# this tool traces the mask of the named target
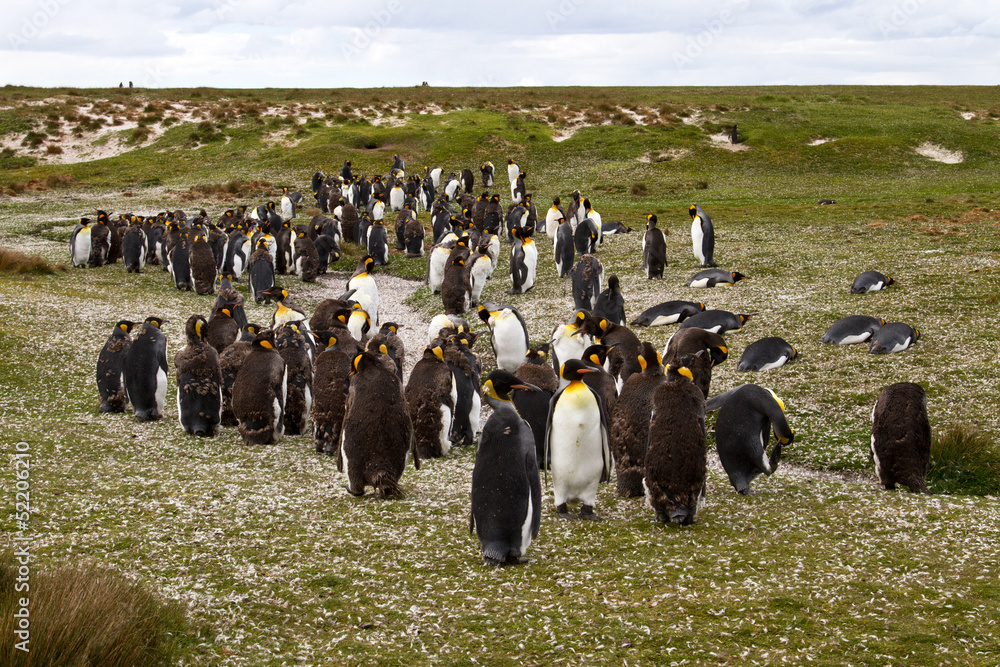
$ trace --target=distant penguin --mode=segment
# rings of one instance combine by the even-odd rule
[[[512,399],[518,412],[532,429],[536,452],[536,459],[540,468],[547,468],[545,456],[545,431],[551,398],[559,390],[559,378],[548,362],[549,343],[545,343],[528,350],[521,365],[517,369],[514,375],[525,384],[531,385],[537,389],[528,391],[524,390],[515,390],[512,394]]]
[[[411,258],[424,256],[424,242],[425,230],[422,224],[414,216],[404,225],[403,236],[404,247],[407,257]]]
[[[651,343],[643,342],[638,358],[642,371],[632,374],[624,384],[610,414],[610,444],[616,468],[616,491],[619,496],[627,498],[644,496],[643,480],[645,473],[645,456],[648,444],[653,395],[658,385],[666,381],[660,355]]]
[[[87,218],[81,218],[71,234],[70,245],[71,262],[74,267],[86,267],[90,260],[92,245],[92,229],[91,220]]]
[[[642,242],[643,256],[643,267],[646,271],[648,279],[658,278],[662,279],[663,271],[667,264],[666,257],[666,243],[665,232],[657,228],[657,217],[654,213],[647,216],[647,228]]]
[[[583,206],[585,218],[591,220],[597,232],[597,243],[599,244],[603,243],[603,231],[602,233],[603,222],[601,214],[594,209],[589,198],[583,200]]]
[[[571,359],[581,359],[584,350],[594,342],[593,336],[587,333],[583,327],[588,324],[588,313],[583,310],[577,310],[569,321],[554,328],[549,342],[552,356],[553,369],[561,376],[560,369],[565,362]]]
[[[566,217],[574,232],[585,217],[585,212],[583,207],[579,190],[574,190],[571,197],[571,200],[566,209]]]
[[[713,398],[710,407],[720,406],[716,424],[716,448],[721,462],[735,490],[742,495],[750,495],[750,483],[760,474],[771,475],[776,469],[780,460],[782,447],[791,443],[794,438],[794,432],[788,424],[783,403],[772,391],[752,384],[745,384]],[[768,457],[766,448],[772,429],[778,442]]]
[[[887,287],[895,284],[895,280],[877,271],[872,270],[864,272],[854,279],[850,290],[852,294],[863,294],[881,290]]]
[[[733,286],[736,282],[748,278],[744,274],[737,272],[732,272],[715,268],[701,271],[696,274],[685,283],[688,286],[698,288],[712,288],[718,286]]]
[[[620,325],[625,326],[626,322],[624,303],[624,298],[621,291],[620,282],[617,275],[613,274],[607,280],[608,288],[599,294],[595,303],[592,311],[595,317],[605,318]]]
[[[572,295],[574,303],[574,308],[592,311],[595,307],[603,281],[604,271],[600,261],[593,254],[583,254],[573,267],[571,274]]]
[[[487,253],[488,248],[482,245],[480,245],[476,252],[470,256],[469,263],[469,276],[471,291],[470,299],[473,306],[480,302],[482,291],[485,286],[487,280],[491,277],[493,270],[493,263],[490,257]]]
[[[559,197],[555,197],[551,207],[547,210],[544,222],[545,230],[550,239],[554,241],[556,236],[557,231],[560,225],[560,220],[567,217],[561,206],[561,201]]]
[[[405,193],[403,189],[403,185],[401,181],[397,179],[393,184],[393,185],[389,192],[389,205],[392,211],[399,211],[403,210],[405,197]]]
[[[393,359],[396,369],[397,376],[402,382],[403,376],[403,369],[405,361],[405,345],[402,339],[398,334],[399,325],[394,322],[382,322],[377,333],[369,339],[367,349],[378,348],[384,344],[387,349],[387,354]]]
[[[568,512],[567,502],[578,500],[582,503],[580,519],[601,520],[594,511],[599,483],[610,479],[612,461],[609,445],[608,422],[600,396],[581,380],[586,374],[596,372],[579,359],[571,359],[562,366],[562,377],[569,383],[552,396],[546,430],[546,449],[553,480],[554,500],[558,514],[563,519],[575,518]]]
[[[499,195],[494,194],[485,206],[483,224],[483,231],[496,235],[500,233],[500,228],[503,222],[504,214],[503,208],[500,204],[500,199]]]
[[[572,227],[565,219],[561,218],[557,221],[558,227],[553,248],[555,261],[558,272],[560,278],[564,278],[570,271],[574,264],[575,250]]]
[[[294,200],[289,195],[289,187],[283,187],[283,193],[280,202],[282,220],[288,221],[296,217],[296,207]]]
[[[265,331],[256,335],[251,344],[251,351],[244,360],[234,382],[232,402],[234,413],[239,422],[239,431],[245,445],[273,444],[284,435],[284,407],[287,394],[287,371],[285,363],[275,348],[275,336],[273,331]]]
[[[455,445],[468,446],[474,443],[481,416],[481,400],[479,380],[481,372],[481,362],[478,355],[472,350],[472,346],[478,338],[478,334],[468,333],[460,333],[450,336],[445,347],[445,359],[455,378],[458,394],[452,428],[451,440]]]
[[[880,354],[901,352],[911,347],[920,337],[920,332],[907,324],[899,322],[890,322],[885,324],[872,336],[869,350],[870,354]]]
[[[691,231],[693,251],[695,257],[703,267],[715,267],[716,264],[713,259],[715,240],[714,229],[710,217],[701,209],[700,205],[692,204],[689,208],[689,213],[692,219]]]
[[[132,404],[136,421],[155,421],[162,417],[167,388],[167,340],[159,328],[168,321],[157,317],[148,317],[124,354],[122,360],[122,375],[127,401]]]
[[[222,382],[222,401],[221,426],[237,426],[238,422],[232,409],[232,395],[236,377],[244,361],[252,349],[252,339],[262,330],[258,325],[248,324],[241,330],[239,339],[228,346],[219,354]]]
[[[490,341],[498,368],[510,372],[516,371],[523,361],[529,345],[529,335],[524,319],[521,314],[514,306],[506,305],[498,307],[488,302],[479,306],[478,311],[479,316],[489,327],[491,332]]]
[[[145,267],[147,248],[147,244],[146,236],[142,229],[139,225],[129,225],[123,236],[122,243],[122,248],[123,260],[127,272],[132,273],[132,272],[139,273]]]
[[[511,182],[511,198],[514,203],[521,203],[525,201],[526,187],[525,183],[526,173],[522,171],[520,171],[515,181]]]
[[[514,294],[522,294],[533,288],[536,276],[538,251],[537,247],[532,238],[530,229],[515,229],[511,231],[514,238],[511,253],[510,268],[512,287],[507,293]]]
[[[521,172],[519,165],[512,159],[508,159],[507,166],[509,182],[513,185]]]
[[[204,235],[195,235],[190,252],[191,273],[196,294],[214,294],[218,273],[216,260],[211,248]]]
[[[168,269],[177,289],[182,290],[192,291],[194,287],[194,281],[190,259],[191,243],[187,237],[182,237],[168,252]]]
[[[577,226],[574,232],[574,248],[579,255],[596,253],[598,247],[599,237],[598,231],[593,220],[586,218]]]
[[[91,251],[88,260],[88,266],[93,267],[99,267],[103,266],[107,263],[111,248],[111,231],[107,224],[107,215],[99,215],[97,222],[90,225],[91,235]]]
[[[469,322],[463,318],[455,314],[439,314],[432,318],[431,322],[428,328],[428,344],[433,343],[436,338],[447,338],[451,335],[457,333],[466,333],[472,331]]]
[[[347,290],[355,290],[352,297],[365,311],[371,319],[371,325],[377,329],[379,325],[379,292],[377,284],[370,273],[376,264],[371,256],[364,256],[359,259],[356,270],[345,286]]]
[[[317,270],[317,274],[326,274],[329,266],[333,262],[339,261],[341,257],[341,251],[339,243],[335,238],[325,235],[321,235],[312,243],[316,252]]]
[[[706,489],[706,471],[705,402],[702,392],[690,381],[692,374],[681,359],[680,366],[670,365],[667,374],[668,381],[660,383],[653,393],[648,445],[645,457],[646,469],[643,484],[648,505],[655,511],[655,520],[662,523],[693,524],[704,501]]]
[[[871,454],[880,483],[887,490],[894,490],[897,484],[903,484],[912,492],[929,493],[925,480],[929,467],[931,444],[931,433],[928,417],[926,392],[919,384],[907,382],[890,384],[882,390],[873,408],[872,417]]]
[[[631,322],[629,326],[662,326],[682,322],[689,317],[705,310],[705,304],[679,300],[661,303],[648,309]]]
[[[268,250],[267,243],[263,238],[257,242],[256,248],[250,256],[248,269],[249,275],[248,280],[250,288],[250,294],[256,303],[260,304],[264,302],[266,291],[274,286],[275,274],[273,258]]]
[[[483,429],[472,474],[470,532],[475,532],[479,540],[484,560],[487,564],[498,565],[525,562],[524,555],[532,540],[538,536],[541,514],[541,488],[532,429],[518,413],[510,398],[512,390],[531,391],[535,390],[507,371],[496,370],[491,373],[483,387],[483,393],[493,410]]]
[[[387,230],[384,224],[380,221],[376,221],[368,228],[366,244],[367,252],[368,256],[372,257],[376,266],[379,266],[388,264],[389,252]]]
[[[610,222],[602,223],[601,229],[602,237],[605,236],[630,233],[633,229],[621,221],[608,221]]]
[[[284,432],[288,435],[301,435],[307,433],[306,427],[313,401],[313,365],[311,355],[311,346],[307,339],[312,337],[309,332],[299,327],[299,323],[295,322],[283,326],[278,330],[274,345],[285,364],[286,372],[286,393],[283,418]]]
[[[463,314],[469,309],[471,300],[471,286],[466,266],[466,253],[452,252],[449,256],[445,269],[441,289],[442,300],[445,312],[450,313]]]
[[[293,232],[292,247],[292,266],[295,273],[302,282],[315,282],[320,268],[319,255],[315,244],[306,232],[300,229]]]
[[[678,329],[699,328],[723,335],[740,331],[748,320],[752,318],[753,314],[739,314],[721,310],[706,310],[695,314],[684,320],[680,325]]]
[[[414,445],[421,459],[438,458],[448,454],[451,447],[451,437],[452,421],[458,397],[458,390],[455,377],[444,359],[444,350],[439,344],[426,347],[421,359],[412,368],[405,391],[406,404],[413,429]]]
[[[353,370],[349,379],[349,390],[338,457],[338,470],[346,473],[348,478],[347,491],[354,496],[362,496],[369,485],[386,498],[397,498],[403,495],[399,482],[404,470],[408,451],[413,453],[415,467],[419,469],[420,462],[419,455],[412,446],[412,425],[407,409],[402,386],[396,375],[385,366],[376,354],[367,352],[355,356],[352,362]]]
[[[217,433],[221,421],[222,401],[222,380],[218,351],[204,340],[208,324],[203,316],[195,314],[188,319],[185,328],[187,345],[174,356],[177,390],[178,418],[184,431],[194,436],[211,437]]]
[[[495,169],[491,162],[487,161],[480,167],[482,182],[484,187],[488,188],[494,186],[494,179]]]
[[[780,337],[765,337],[754,342],[747,346],[743,352],[737,365],[737,371],[765,371],[781,367],[798,356],[796,349]]]
[[[343,180],[347,181],[351,180],[352,176],[352,164],[350,160],[345,160],[341,169],[340,174]]]
[[[98,356],[96,371],[96,378],[101,402],[99,412],[104,413],[112,412],[121,413],[125,411],[126,397],[122,379],[122,363],[125,354],[132,342],[130,334],[134,326],[133,322],[126,320],[121,320],[113,327],[112,332]]]
[[[821,339],[821,342],[826,344],[847,345],[856,344],[868,341],[885,323],[884,319],[860,315],[854,315],[839,319],[828,329]]]
[[[466,194],[471,194],[475,184],[473,172],[467,168],[463,168],[460,175],[460,180],[463,189]]]
[[[313,377],[313,399],[311,416],[313,424],[313,439],[316,452],[334,456],[338,451],[346,405],[348,377],[352,370],[352,359],[362,351],[359,344],[346,335],[339,337],[332,332],[324,332],[321,336],[325,349],[315,358]]]

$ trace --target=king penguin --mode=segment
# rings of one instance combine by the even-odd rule
[[[879,481],[885,490],[894,490],[897,484],[903,484],[912,492],[929,493],[926,483],[926,474],[929,468],[931,435],[928,417],[926,391],[917,383],[903,382],[886,386],[879,395],[872,412],[871,454]]]
[[[413,447],[412,426],[401,384],[393,371],[389,370],[376,354],[365,352],[354,357],[349,382],[349,390],[338,457],[338,470],[347,474],[348,482],[345,488],[352,495],[361,497],[369,485],[386,498],[398,498],[403,496],[399,483],[405,468],[408,451],[413,454],[415,468],[420,468],[419,455]]]
[[[545,343],[528,350],[522,363],[514,373],[522,383],[536,387],[535,391],[513,390],[512,399],[518,412],[531,428],[535,444],[536,459],[540,468],[547,468],[545,456],[545,431],[551,398],[559,390],[559,379],[548,361],[549,344]]]
[[[666,380],[660,355],[651,343],[643,342],[638,358],[642,371],[632,374],[624,384],[611,412],[610,443],[616,467],[616,492],[621,498],[640,497],[644,495],[643,480],[645,473],[645,458],[649,437],[649,429],[653,396],[657,387]]]
[[[666,257],[666,244],[665,233],[657,227],[657,217],[654,213],[647,216],[647,228],[642,242],[643,256],[643,267],[646,271],[648,279],[658,278],[662,279],[663,271],[667,264]]]
[[[101,402],[99,410],[101,414],[110,412],[121,413],[125,411],[126,397],[122,380],[122,360],[132,341],[130,334],[134,326],[133,322],[126,320],[121,320],[115,325],[98,358],[96,372],[96,378]]]
[[[689,213],[692,219],[691,231],[693,252],[702,267],[715,267],[716,264],[713,259],[715,241],[714,230],[710,217],[701,209],[700,205],[692,204],[689,208]]]
[[[494,177],[495,169],[491,162],[487,161],[481,167],[481,174],[483,186],[487,188],[494,186]]]
[[[601,399],[594,390],[583,382],[584,375],[595,371],[579,359],[571,359],[562,366],[562,378],[569,383],[552,397],[546,428],[546,459],[551,461],[550,468],[553,480],[554,500],[559,518],[572,519],[567,507],[568,502],[578,500],[582,503],[580,519],[601,520],[594,510],[599,484],[610,479],[612,460],[609,446],[608,423]]]
[[[622,326],[626,326],[626,318],[624,304],[624,298],[621,291],[619,277],[615,274],[608,276],[608,288],[599,294],[592,311],[595,317],[602,317]]]
[[[557,227],[553,249],[555,262],[558,272],[559,278],[564,278],[570,271],[574,264],[575,250],[572,227],[565,218],[560,218],[556,221]]]
[[[372,256],[364,256],[359,259],[356,270],[345,286],[348,291],[354,290],[353,298],[369,316],[372,328],[379,329],[379,293],[377,284],[370,273],[376,264]]]
[[[772,391],[752,384],[746,384],[713,398],[712,407],[716,404],[720,405],[715,431],[717,453],[733,487],[740,495],[749,495],[751,481],[762,473],[769,476],[775,471],[780,460],[782,447],[792,442],[794,434],[787,421],[784,404]],[[772,429],[778,441],[768,457],[766,448]]]
[[[284,435],[284,410],[288,378],[285,363],[275,348],[275,336],[273,331],[265,331],[256,335],[251,344],[251,350],[245,359],[235,379],[233,389],[233,411],[239,422],[239,430],[245,445],[274,444]]]
[[[406,404],[413,429],[414,445],[421,459],[438,458],[446,455],[450,452],[452,421],[458,397],[458,390],[455,377],[444,360],[444,351],[439,343],[425,348],[422,358],[416,363],[411,371],[405,391]]]
[[[765,337],[752,343],[745,348],[739,360],[737,367],[737,371],[764,371],[774,369],[782,366],[798,356],[796,349],[780,337]]]
[[[74,267],[87,267],[91,255],[92,237],[91,220],[87,218],[81,218],[72,233],[70,241],[71,262]]]
[[[496,306],[488,301],[478,306],[478,315],[489,327],[491,332],[490,339],[498,368],[510,372],[515,372],[523,361],[528,350],[529,338],[528,331],[523,316],[513,305]]]
[[[300,326],[305,322],[291,322],[278,329],[274,345],[285,364],[287,380],[283,419],[284,432],[289,435],[301,435],[307,433],[306,427],[313,401],[313,364],[311,356],[311,347],[312,335]]]
[[[820,341],[825,344],[847,345],[856,344],[868,341],[885,323],[884,319],[860,315],[852,315],[840,319],[830,326]]]
[[[184,431],[189,434],[204,437],[215,436],[221,422],[222,400],[222,381],[218,351],[204,340],[208,323],[202,315],[194,314],[186,322],[185,330],[187,345],[175,355],[174,361],[177,389],[178,419]]]
[[[531,228],[520,229],[516,228],[511,231],[514,238],[511,254],[510,269],[513,287],[507,293],[514,294],[521,294],[526,292],[534,286],[536,274],[538,253],[537,248],[531,236]]]
[[[672,365],[668,368],[667,381],[658,385],[653,395],[648,445],[645,457],[646,470],[643,484],[648,505],[655,511],[655,520],[662,523],[692,524],[704,500],[706,488],[705,401],[702,393],[692,382],[692,374],[682,358],[679,366]]]
[[[149,317],[144,322],[140,330],[124,354],[122,361],[122,374],[127,401],[132,404],[136,421],[154,421],[161,418],[165,402],[167,387],[167,341],[160,328],[168,321],[157,317]]]
[[[920,337],[920,332],[909,325],[901,322],[887,322],[872,336],[869,351],[872,354],[894,353],[904,351],[913,345]]]
[[[862,273],[854,279],[851,288],[851,293],[856,294],[863,294],[881,290],[887,287],[895,284],[895,280],[877,271],[871,270]]]
[[[533,391],[532,387],[505,370],[494,370],[483,385],[483,393],[493,412],[483,428],[472,474],[470,533],[474,531],[479,539],[484,562],[493,565],[523,563],[526,550],[539,531],[541,512],[541,488],[532,430],[518,413],[510,398],[512,390]]]

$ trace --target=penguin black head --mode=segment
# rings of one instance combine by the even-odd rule
[[[135,325],[135,323],[127,320],[121,320],[114,326],[117,328],[123,330],[126,334],[130,334]]]
[[[380,325],[379,333],[387,335],[396,335],[398,329],[403,328],[395,322],[386,322]]]
[[[610,290],[615,291],[620,290],[620,280],[616,274],[611,274],[608,279],[608,286]]]
[[[289,294],[288,291],[283,288],[276,286],[272,286],[262,293],[270,300],[280,302],[288,298]]]
[[[495,305],[491,302],[484,302],[479,304],[477,311],[478,316],[483,322],[488,324],[489,320],[495,313],[499,312]]]
[[[145,319],[144,322],[146,324],[150,324],[158,329],[162,328],[162,325],[168,323],[169,321],[163,318],[152,316]]]
[[[313,332],[311,330],[309,333],[315,340],[317,344],[317,353],[321,349],[324,351],[328,349],[339,349],[339,341],[337,335],[330,331]]]
[[[88,218],[83,217],[85,218],[80,218],[79,223],[80,224],[86,226],[88,226],[91,222],[92,221]]]
[[[734,283],[744,279],[748,279],[748,276],[745,276],[745,275],[738,272],[732,272],[732,278]]]
[[[525,362],[533,364],[542,365],[547,364],[547,357],[550,347],[550,343],[546,342],[528,350],[525,355]]]
[[[559,196],[553,198],[553,207],[559,207],[561,204],[561,200]]]
[[[497,369],[491,372],[483,386],[483,394],[492,405],[492,401],[503,402],[510,402],[510,392],[515,389],[521,389],[531,391],[538,391],[538,387],[523,382],[513,374],[504,370]]]
[[[638,361],[643,373],[649,369],[650,373],[658,375],[662,375],[662,358],[660,354],[651,343],[644,342],[640,353],[638,356]]]
[[[515,163],[513,159],[511,158],[509,158],[508,161],[508,165],[511,165]]]
[[[589,362],[597,366],[603,366],[606,361],[609,353],[613,346],[599,344],[595,344],[588,347],[583,353],[582,360],[586,362]]]
[[[722,363],[728,358],[728,347],[724,345],[717,345],[708,349],[711,359],[711,366],[713,367]]]
[[[695,363],[692,355],[686,355],[677,361],[668,365],[666,374],[669,381],[686,381],[693,382],[693,374],[689,366]]]
[[[745,324],[748,320],[752,318],[754,314],[738,314],[738,315],[741,325]]]
[[[199,314],[193,314],[187,321],[185,327],[185,331],[187,338],[190,343],[195,343],[203,341],[205,330],[207,326],[207,322],[204,317]]]
[[[658,221],[656,214],[648,214],[647,217],[648,227],[655,227]]]
[[[697,213],[697,209],[696,205],[693,204],[689,206],[689,214],[692,218],[696,217]]]
[[[582,381],[582,376],[588,373],[596,372],[594,369],[586,365],[582,360],[576,359],[570,359],[563,364],[560,370],[560,374],[562,378],[570,382],[577,381]]]
[[[257,334],[251,343],[253,348],[259,348],[273,350],[275,349],[275,339],[274,332],[270,330],[266,330]]]

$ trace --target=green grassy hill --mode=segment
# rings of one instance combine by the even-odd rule
[[[607,239],[598,253],[606,272],[620,275],[629,318],[660,301],[684,298],[755,316],[730,342],[730,360],[713,375],[713,393],[752,381],[771,388],[783,399],[796,436],[775,476],[755,482],[759,495],[738,498],[717,466],[710,471],[708,504],[689,530],[655,525],[650,509],[601,489],[599,526],[561,523],[547,500],[528,568],[485,570],[467,530],[469,478],[474,454],[465,450],[402,477],[409,498],[398,502],[348,498],[333,462],[312,453],[308,437],[288,438],[273,448],[245,450],[231,429],[209,442],[182,436],[170,398],[165,421],[150,425],[98,414],[93,364],[112,324],[123,317],[167,316],[171,358],[181,344],[186,316],[209,309],[211,298],[177,292],[156,266],[135,277],[118,266],[43,275],[0,274],[0,429],[6,442],[31,442],[37,566],[81,560],[122,571],[187,606],[192,636],[174,656],[183,664],[351,663],[537,663],[774,664],[997,664],[997,496],[912,495],[878,491],[868,457],[872,405],[882,387],[896,381],[917,381],[926,388],[933,430],[960,424],[990,439],[986,490],[996,494],[998,253],[1000,246],[1000,196],[996,191],[1000,93],[989,87],[867,87],[274,90],[122,90],[32,89],[0,88],[0,245],[68,263],[67,240],[77,218],[98,208],[109,211],[222,210],[277,198],[285,184],[308,194],[310,174],[352,160],[356,173],[385,173],[398,152],[411,173],[426,165],[457,171],[490,160],[497,166],[500,198],[507,204],[506,159],[519,161],[541,216],[552,197],[580,189],[607,221],[624,220],[637,232]],[[536,343],[573,310],[542,236],[537,287],[526,295],[508,296],[507,251],[483,298],[518,306]],[[914,349],[895,355],[869,356],[866,346],[826,347],[818,341],[831,322],[849,314],[868,314],[917,326],[923,337]],[[730,289],[694,290],[683,285],[698,269],[691,251],[687,205],[700,203],[716,223],[716,262],[751,277]],[[748,343],[771,334],[788,339],[803,355],[787,367],[763,373],[738,373],[735,362]],[[662,281],[647,281],[641,269],[641,231],[646,213],[656,213],[668,235],[668,266]],[[851,279],[868,268],[892,275],[899,286],[866,297],[849,294]],[[342,286],[338,273],[309,288],[286,276],[283,283],[307,309]],[[384,273],[422,279],[425,262],[394,254]],[[441,299],[420,286],[407,301],[426,319],[441,310]],[[4,480],[4,530],[14,532],[12,476]],[[747,138],[738,152],[716,138],[735,124]],[[661,349],[674,327],[638,330]],[[931,478],[932,491],[971,489],[953,479]],[[335,269],[350,272],[358,255],[352,248]],[[269,320],[270,309],[248,305],[251,320]],[[487,369],[493,353],[479,343]]]

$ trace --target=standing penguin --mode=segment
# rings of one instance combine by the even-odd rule
[[[534,386],[536,389],[528,391],[516,389],[512,394],[512,399],[518,412],[531,428],[535,443],[536,459],[540,468],[548,468],[545,456],[545,432],[548,416],[550,400],[559,389],[559,379],[547,359],[549,344],[545,343],[528,350],[523,361],[514,374],[525,384]]]
[[[484,560],[488,564],[525,563],[524,555],[533,538],[537,537],[540,525],[541,507],[541,489],[532,430],[516,411],[510,397],[512,390],[533,391],[532,387],[506,371],[496,370],[491,373],[483,387],[483,393],[493,410],[482,431],[472,477],[470,532],[475,531],[479,539]]]
[[[526,172],[521,171],[518,175],[515,181],[511,182],[511,198],[514,203],[520,203],[525,201],[526,188],[525,184]]]
[[[471,304],[475,305],[479,303],[483,289],[487,280],[491,277],[493,270],[493,262],[488,253],[488,244],[481,243],[477,248],[475,253],[470,256],[468,273],[470,282],[471,292],[470,296]]]
[[[555,261],[559,277],[564,278],[570,271],[574,264],[575,250],[572,227],[564,218],[560,218],[557,222],[558,227],[555,236],[555,240],[553,248]]]
[[[400,381],[374,353],[366,352],[355,356],[352,362],[353,369],[349,381],[349,389],[338,457],[338,470],[342,472],[346,469],[348,483],[345,488],[352,495],[362,497],[367,486],[371,486],[386,498],[403,496],[399,483],[404,470],[408,452],[413,452],[415,468],[419,469],[419,455],[412,446],[412,427]]]
[[[326,349],[316,357],[312,384],[314,395],[312,407],[313,435],[316,452],[334,456],[338,452],[346,405],[348,377],[352,370],[352,358],[363,351],[361,346],[348,335],[345,330],[339,329],[344,333],[324,332],[319,334]]]
[[[514,238],[511,254],[510,269],[512,281],[512,288],[507,293],[514,294],[524,293],[533,288],[536,276],[538,251],[534,242],[531,238],[531,229],[515,229],[511,232]]]
[[[482,182],[484,187],[488,188],[493,186],[495,169],[491,162],[487,161],[480,167]]]
[[[577,253],[581,254],[596,253],[599,240],[599,234],[596,226],[593,220],[586,218],[579,223],[574,232],[574,245]]]
[[[560,225],[560,219],[565,219],[566,215],[561,206],[561,202],[559,197],[555,197],[551,207],[547,210],[544,225],[545,231],[551,240],[555,240],[557,230]]]
[[[595,255],[583,254],[573,267],[571,274],[572,294],[574,302],[574,308],[592,311],[599,295],[600,287],[603,281],[603,267]]]
[[[377,329],[379,325],[379,291],[376,282],[369,272],[375,267],[375,260],[370,256],[360,257],[354,273],[345,286],[348,291],[354,290],[352,297],[368,315],[371,321],[371,326]]]
[[[455,378],[444,359],[444,350],[438,343],[425,348],[423,356],[411,370],[405,393],[406,404],[413,429],[414,445],[421,459],[438,458],[446,455],[450,451],[452,421],[458,397],[458,391]]]
[[[700,205],[692,204],[689,208],[689,213],[692,219],[691,231],[693,252],[702,267],[715,267],[716,264],[713,259],[715,241],[714,230],[710,217],[701,209]]]
[[[498,307],[491,303],[487,302],[480,305],[478,309],[479,316],[489,327],[491,332],[490,339],[498,369],[514,372],[524,360],[525,355],[528,351],[529,337],[527,328],[523,316],[514,306],[506,305]]]
[[[577,310],[571,320],[554,328],[549,342],[552,355],[553,369],[559,374],[563,364],[570,359],[580,359],[585,349],[595,342],[592,334],[588,333],[590,316],[583,310]]]
[[[124,264],[127,272],[132,273],[132,272],[139,273],[144,267],[146,259],[146,236],[140,225],[129,225],[122,240],[122,251]]]
[[[214,294],[218,271],[215,256],[209,243],[204,235],[198,233],[194,238],[190,251],[191,276],[193,280],[194,287],[197,294]]]
[[[624,305],[624,298],[621,292],[619,279],[617,275],[613,274],[608,277],[608,288],[599,294],[596,300],[592,311],[595,317],[602,317],[622,326],[626,326],[626,319]]]
[[[88,266],[93,267],[100,267],[108,263],[108,259],[111,247],[111,231],[108,226],[108,219],[106,213],[100,212],[97,222],[91,225],[91,252],[88,261]]]
[[[649,429],[649,440],[645,458],[646,471],[643,483],[648,503],[655,513],[655,520],[662,523],[675,522],[682,525],[690,525],[704,501],[706,486],[705,405],[704,398],[700,390],[691,382],[692,375],[682,358],[680,367],[671,365],[668,369],[668,381],[658,385],[653,395],[653,404]]]
[[[247,324],[240,332],[239,338],[219,353],[222,382],[222,399],[221,426],[238,426],[238,421],[233,411],[232,403],[233,389],[236,377],[244,361],[252,349],[252,341],[262,327],[254,324]]]
[[[397,332],[400,326],[393,322],[382,322],[378,331],[368,342],[367,349],[379,349],[384,344],[387,349],[387,353],[394,362],[396,369],[397,376],[402,382],[403,376],[403,368],[405,361],[405,346],[403,341]]]
[[[631,375],[623,386],[610,415],[610,444],[616,466],[616,492],[621,498],[640,497],[644,495],[643,480],[645,473],[645,457],[648,444],[653,395],[657,387],[666,380],[663,369],[661,357],[651,343],[644,341],[638,358],[642,371]]]
[[[178,418],[184,431],[192,435],[210,437],[215,435],[220,425],[222,408],[221,371],[218,351],[204,340],[208,324],[203,316],[195,314],[188,319],[185,328],[188,345],[177,353],[174,360],[177,388]]]
[[[507,163],[508,177],[512,187],[521,172],[519,165],[511,158],[509,158]]]
[[[791,443],[794,438],[794,432],[788,424],[783,403],[772,391],[752,384],[746,384],[713,398],[709,407],[720,406],[716,426],[716,447],[720,460],[735,490],[742,495],[750,495],[750,483],[760,474],[772,475],[779,463],[783,446]],[[769,457],[765,449],[772,429],[778,441]]]
[[[287,372],[285,363],[275,348],[275,337],[273,331],[264,331],[255,336],[251,344],[251,350],[245,359],[235,379],[233,389],[233,411],[239,422],[239,430],[245,445],[273,444],[284,435],[284,409],[287,392]]]
[[[643,267],[646,271],[648,279],[658,278],[662,279],[663,271],[667,264],[666,257],[666,244],[665,233],[657,227],[657,217],[654,213],[647,216],[647,228],[642,242],[643,254]]]
[[[299,435],[307,433],[306,427],[313,401],[312,383],[313,377],[313,364],[310,355],[311,349],[305,338],[312,337],[308,332],[300,328],[298,323],[293,322],[280,327],[274,344],[285,364],[287,381],[283,420],[285,433],[289,435]]]
[[[130,334],[134,326],[133,322],[126,320],[121,320],[115,325],[98,358],[96,372],[96,379],[101,401],[99,412],[104,413],[112,412],[120,413],[125,411],[126,397],[122,381],[122,360],[132,341]]]
[[[315,282],[317,275],[320,271],[320,261],[316,245],[306,232],[299,229],[293,232],[292,245],[292,264],[295,273],[302,282]]]
[[[368,255],[373,258],[375,265],[384,265],[388,264],[389,251],[387,229],[381,220],[375,220],[367,230],[366,246]],[[363,224],[367,218],[363,217],[359,222]]]
[[[441,289],[442,299],[445,313],[463,314],[469,309],[471,301],[471,286],[466,265],[467,254],[453,251],[449,256],[445,269]]]
[[[594,511],[599,483],[610,479],[612,460],[609,446],[608,423],[600,396],[582,381],[585,374],[596,372],[579,359],[571,359],[563,364],[561,376],[569,383],[552,397],[546,429],[546,459],[551,461],[555,504],[560,518],[573,519],[566,506],[569,501],[578,500],[582,503],[580,519],[601,520]]]
[[[931,435],[928,417],[926,392],[918,383],[902,382],[885,387],[876,401],[872,415],[871,453],[879,480],[884,489],[894,491],[896,484],[903,484],[912,492],[929,493],[925,478],[929,468],[931,441]]]
[[[251,255],[249,261],[249,281],[251,297],[259,304],[263,303],[266,298],[265,294],[267,290],[274,286],[274,279],[275,273],[274,260],[268,249],[266,241],[262,237],[257,243],[256,248]]]
[[[157,317],[149,317],[144,322],[140,330],[122,357],[122,375],[127,401],[132,404],[136,421],[154,421],[161,418],[167,390],[167,340],[159,328],[168,321]]]
[[[479,380],[481,373],[481,359],[471,348],[480,335],[462,332],[449,337],[444,349],[445,359],[455,378],[458,394],[453,421],[451,438],[453,443],[460,446],[473,445],[479,425],[481,412],[481,400]]]
[[[192,291],[195,285],[191,262],[191,243],[188,236],[184,235],[168,250],[167,261],[168,269],[177,289],[182,290]],[[210,249],[206,248],[211,255]]]
[[[92,244],[92,231],[90,218],[81,218],[72,233],[70,241],[71,262],[74,267],[86,267],[90,260]]]

